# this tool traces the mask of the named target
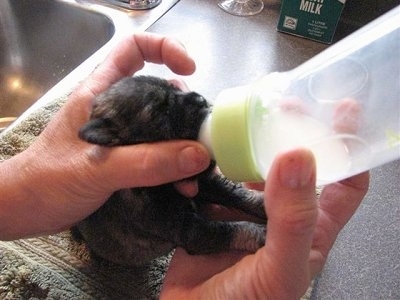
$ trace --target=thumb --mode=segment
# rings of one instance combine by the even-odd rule
[[[302,296],[309,284],[310,279],[309,268],[309,258],[315,225],[317,218],[317,207],[315,189],[315,162],[311,152],[304,149],[298,149],[287,152],[278,157],[273,166],[267,179],[265,187],[266,207],[268,218],[267,240],[264,255],[268,258],[268,262],[273,271],[277,286],[281,286],[281,291],[297,291]],[[280,295],[286,297],[295,295]]]
[[[175,181],[190,177],[206,169],[210,163],[210,158],[208,152],[201,144],[194,141],[169,141],[165,142],[142,144],[109,148],[97,147],[95,156],[97,160],[103,160],[103,171],[104,177],[101,182],[107,182],[112,188],[117,189],[133,187],[153,186]]]

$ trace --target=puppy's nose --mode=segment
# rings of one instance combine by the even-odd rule
[[[209,103],[208,102],[203,96],[199,95],[198,94],[197,101],[199,101],[201,104],[209,106],[208,105]]]

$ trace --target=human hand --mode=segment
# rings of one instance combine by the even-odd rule
[[[172,39],[150,34],[138,34],[124,40],[106,59],[72,94],[65,105],[34,143],[27,150],[0,164],[0,171],[2,198],[0,202],[0,239],[13,239],[21,237],[58,232],[69,227],[95,211],[114,191],[122,188],[157,185],[178,180],[192,176],[205,169],[209,164],[209,157],[205,148],[193,141],[180,141],[107,148],[89,144],[78,138],[78,130],[89,119],[93,98],[124,76],[130,76],[144,66],[145,61],[166,65],[175,73],[186,75],[193,73],[195,69],[194,61],[189,57],[182,45]],[[186,184],[189,193],[194,193],[192,184]],[[185,183],[180,183],[181,189],[185,191]]]
[[[211,255],[193,256],[188,254],[182,249],[177,249],[166,276],[161,294],[161,299],[298,299],[303,296],[313,277],[320,272],[339,232],[355,212],[368,189],[369,177],[367,172],[340,182],[326,186],[317,202],[315,191],[315,162],[310,151],[299,149],[281,155],[274,163],[265,184],[265,206],[268,217],[266,245],[254,254],[233,252]]]

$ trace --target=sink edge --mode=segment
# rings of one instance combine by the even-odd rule
[[[40,108],[59,98],[69,94],[81,82],[90,75],[95,68],[102,62],[113,48],[122,40],[126,37],[138,32],[143,32],[153,24],[174,6],[180,0],[163,0],[160,5],[148,11],[131,11],[117,7],[112,7],[99,0],[57,0],[83,9],[90,10],[101,14],[110,19],[114,26],[115,30],[110,40],[101,47],[52,87],[48,91],[29,107],[10,125],[0,132],[0,137],[14,128],[34,112]]]

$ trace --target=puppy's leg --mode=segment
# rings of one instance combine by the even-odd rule
[[[183,219],[181,231],[177,239],[177,245],[182,247],[190,254],[204,254],[215,253],[232,250],[241,250],[254,252],[265,244],[265,239],[266,233],[265,226],[249,222],[223,222],[206,220],[195,214],[185,214]]]
[[[200,176],[198,180],[199,188],[199,192],[195,199],[195,201],[220,204],[226,207],[236,208],[250,215],[252,215],[265,220],[267,219],[264,208],[264,196],[262,192],[252,190],[245,188],[242,184],[234,183],[220,174],[212,173],[207,176]]]

